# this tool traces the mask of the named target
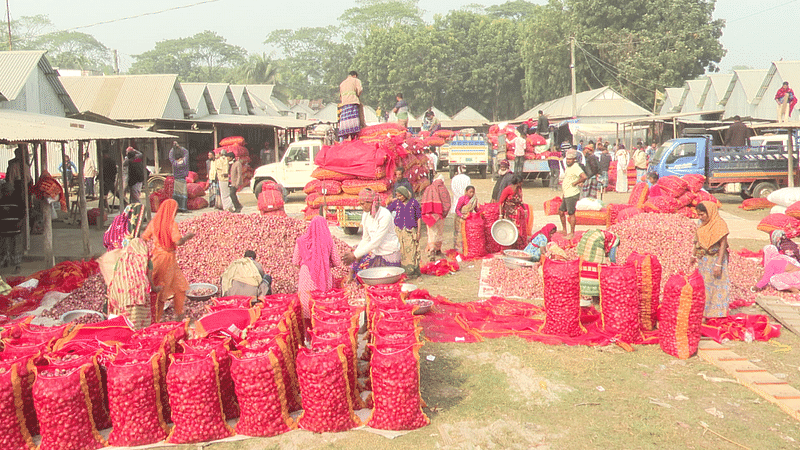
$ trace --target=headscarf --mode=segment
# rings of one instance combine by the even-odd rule
[[[244,257],[239,259],[232,261],[223,273],[221,279],[222,292],[225,293],[231,288],[233,281],[238,281],[249,286],[258,287],[262,280],[262,277],[254,261],[248,257]]]
[[[370,216],[375,217],[378,211],[380,205],[378,193],[368,188],[363,188],[359,193],[358,198],[360,202],[371,202]]]
[[[310,223],[306,232],[297,238],[296,244],[298,251],[300,261],[300,265],[305,265],[309,268],[309,273],[317,289],[324,291],[329,290],[332,285],[332,277],[330,269],[331,256],[334,244],[326,220],[320,216],[315,216]]]
[[[548,241],[549,241],[552,234],[557,228],[556,225],[552,224],[553,223],[549,223],[544,226],[530,238],[532,239],[539,235],[544,235],[547,240]]]
[[[697,239],[700,246],[704,249],[708,249],[729,233],[728,227],[724,220],[719,216],[717,203],[709,201],[704,201],[700,203],[705,206],[709,218],[707,224],[702,224],[696,231]]]
[[[796,260],[796,261],[800,261],[800,248],[795,242],[788,238],[783,230],[776,230],[771,233],[770,238],[772,245],[776,247],[780,253]]]
[[[422,219],[428,226],[432,226],[438,221],[445,218],[450,211],[451,201],[449,193],[441,178],[436,178],[433,183],[424,190],[421,203],[422,211]]]
[[[150,286],[147,271],[149,256],[147,247],[142,239],[134,238],[120,252],[108,284],[109,309],[121,312],[132,306],[144,305],[148,303],[149,299]]]
[[[395,192],[401,194],[406,200],[407,201],[411,199],[412,197],[408,189],[404,186],[398,186],[395,190]]]
[[[152,221],[148,226],[153,228],[153,234],[157,237],[157,242],[164,250],[175,250],[175,244],[172,239],[172,230],[175,223],[174,219],[178,208],[177,202],[173,199],[168,199],[159,204],[158,210]]]
[[[775,230],[770,234],[770,238],[771,244],[777,248],[780,248],[781,244],[781,243],[785,238],[786,240],[786,235],[784,231],[782,230]]]

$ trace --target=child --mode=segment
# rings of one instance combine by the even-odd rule
[[[419,264],[420,257],[419,246],[422,212],[420,204],[405,186],[398,186],[395,190],[395,199],[386,208],[395,214],[394,222],[396,229],[396,233],[400,242],[401,265],[406,271],[406,275],[410,278],[414,278],[420,275]]]
[[[479,209],[475,195],[475,187],[470,185],[466,187],[464,195],[460,197],[456,205],[456,215],[454,219],[454,228],[459,231],[459,237],[461,238],[456,240],[455,245],[456,250],[463,253],[463,241],[465,237],[462,233],[462,223],[471,212],[478,212]]]

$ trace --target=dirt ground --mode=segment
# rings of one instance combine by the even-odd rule
[[[632,353],[617,347],[552,346],[511,337],[470,344],[426,342],[421,351],[421,393],[428,406],[424,411],[431,418],[431,425],[391,439],[361,430],[321,435],[299,430],[272,438],[259,438],[212,444],[170,447],[181,449],[209,448],[222,450],[279,449],[426,448],[455,449],[733,449],[749,448],[786,449],[800,448],[800,423],[747,388],[732,381],[727,374],[697,357],[681,361],[662,352],[658,346],[636,346]],[[728,345],[740,355],[800,388],[800,338],[784,330],[781,337],[770,342],[733,342]],[[730,227],[732,249],[746,247],[755,251],[767,243],[767,234],[753,231],[768,211],[744,211],[737,208],[741,201],[738,196],[719,194]],[[460,302],[477,300],[481,262],[465,262],[459,272],[442,277],[421,277],[413,282],[435,294]],[[533,205],[535,224],[558,223],[558,216],[543,216],[542,203],[558,194],[536,181],[524,183],[524,200]],[[59,257],[80,257],[80,237],[73,228],[58,228],[55,234],[68,240]],[[494,180],[473,180],[480,201],[488,201]],[[286,209],[293,216],[303,207],[303,194],[292,194]],[[25,263],[23,272],[30,273],[41,269],[42,261],[35,261],[35,253]],[[255,212],[255,200],[252,194],[241,194],[246,212]],[[607,203],[627,202],[627,194],[607,193],[604,199]],[[452,247],[452,220],[447,221],[445,248]],[[346,237],[338,229],[333,232],[353,243],[359,237]],[[102,240],[102,232],[93,231],[92,241]],[[746,313],[764,313],[757,307],[749,307]]]

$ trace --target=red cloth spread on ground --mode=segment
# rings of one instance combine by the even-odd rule
[[[701,332],[703,336],[710,337],[720,343],[723,339],[734,340],[746,340],[747,333],[753,340],[762,341],[766,341],[780,336],[781,325],[777,324],[771,324],[767,315],[757,315],[737,314],[731,316],[719,318],[710,318],[702,325]]]
[[[441,276],[449,274],[449,273],[458,271],[460,269],[459,264],[455,261],[451,261],[448,259],[441,259],[437,261],[429,263],[424,266],[420,268],[421,273],[426,275],[430,275]]]
[[[64,261],[49,269],[38,272],[28,277],[12,278],[6,280],[13,288],[9,294],[0,296],[0,315],[14,316],[38,308],[46,292],[55,291],[69,293],[82,286],[86,279],[92,274],[100,270],[96,260],[89,261]],[[14,287],[32,278],[39,279],[39,285],[33,289]]]
[[[325,169],[362,178],[371,179],[379,178],[379,167],[386,166],[385,174],[392,174],[394,170],[394,158],[384,148],[373,143],[368,143],[361,140],[353,140],[329,146],[324,146],[315,159],[316,165]]]

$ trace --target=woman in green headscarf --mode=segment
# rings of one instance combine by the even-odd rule
[[[418,201],[414,199],[409,190],[403,186],[398,186],[395,190],[395,198],[386,208],[394,214],[394,223],[397,235],[400,242],[401,262],[401,266],[406,270],[406,274],[410,277],[415,277],[420,275],[419,264],[419,245],[422,213],[421,212],[421,206]]]

